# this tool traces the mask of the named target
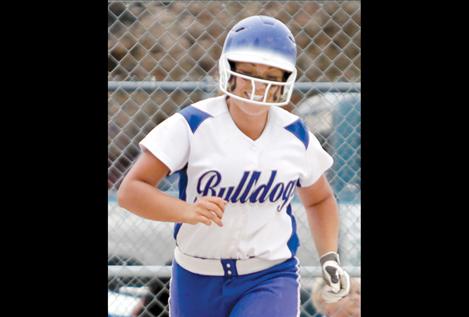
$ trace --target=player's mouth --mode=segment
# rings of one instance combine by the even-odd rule
[[[265,96],[254,95],[253,99],[252,100],[257,101],[262,101],[264,97]],[[247,99],[250,99],[251,100],[251,93],[245,92],[245,97],[246,95]]]

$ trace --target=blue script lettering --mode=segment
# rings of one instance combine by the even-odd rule
[[[293,197],[295,186],[297,182],[298,181],[295,180],[288,182],[287,185],[286,185],[282,195],[282,201],[283,201],[282,205],[277,208],[278,211],[282,211],[281,210],[287,202],[292,195]]]
[[[197,183],[197,193],[202,196],[217,196],[233,203],[239,202],[243,204],[247,202],[254,203],[258,202],[263,203],[267,201],[274,203],[280,200],[281,204],[277,207],[277,211],[281,211],[294,194],[294,190],[298,180],[292,180],[285,184],[282,182],[275,183],[275,179],[277,174],[277,170],[272,170],[267,183],[256,186],[261,176],[261,171],[244,171],[240,181],[236,186],[223,187],[219,186],[222,180],[222,174],[215,170],[210,170],[201,175]]]
[[[216,196],[215,188],[221,181],[221,175],[218,171],[212,170],[210,170],[203,174],[199,179],[197,185],[197,193],[202,195],[202,196]],[[210,191],[210,195],[209,195],[209,191]]]

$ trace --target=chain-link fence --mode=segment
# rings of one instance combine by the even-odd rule
[[[108,208],[109,292],[109,307],[123,316],[130,313],[131,307],[138,306],[140,296],[146,300],[140,316],[167,316],[168,285],[174,242],[172,235],[173,224],[145,220],[117,206],[115,194],[125,174],[140,153],[138,142],[159,123],[184,107],[202,99],[217,95],[218,61],[226,34],[235,23],[250,15],[266,15],[274,17],[285,23],[294,35],[297,45],[297,65],[298,75],[291,103],[286,109],[302,117],[334,160],[334,165],[327,173],[339,202],[341,215],[340,252],[344,266],[355,276],[360,276],[360,18],[360,1],[355,1],[119,1],[108,1],[108,178],[109,200]],[[302,266],[302,316],[318,316],[310,300],[310,284],[313,277],[320,275],[317,254],[309,231],[305,211],[296,197],[292,204],[298,227],[298,233],[301,243],[298,253]],[[158,187],[177,197],[177,176],[170,176]]]

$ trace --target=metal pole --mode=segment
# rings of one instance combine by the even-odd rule
[[[180,90],[189,91],[197,90],[198,89],[205,92],[211,92],[218,89],[218,82],[200,81],[108,81],[108,91],[113,91],[121,89],[129,92],[137,90],[143,90],[149,92],[155,91],[156,89],[160,89],[166,91]],[[320,92],[361,92],[361,83],[337,82],[296,82],[293,89],[305,92],[312,90]]]

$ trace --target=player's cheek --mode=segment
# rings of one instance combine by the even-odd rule
[[[270,89],[269,94],[269,98],[271,101],[275,101],[279,100],[281,92],[281,90],[280,86],[274,86]]]
[[[251,92],[251,82],[248,80],[241,78],[238,79],[240,90],[240,92]]]

